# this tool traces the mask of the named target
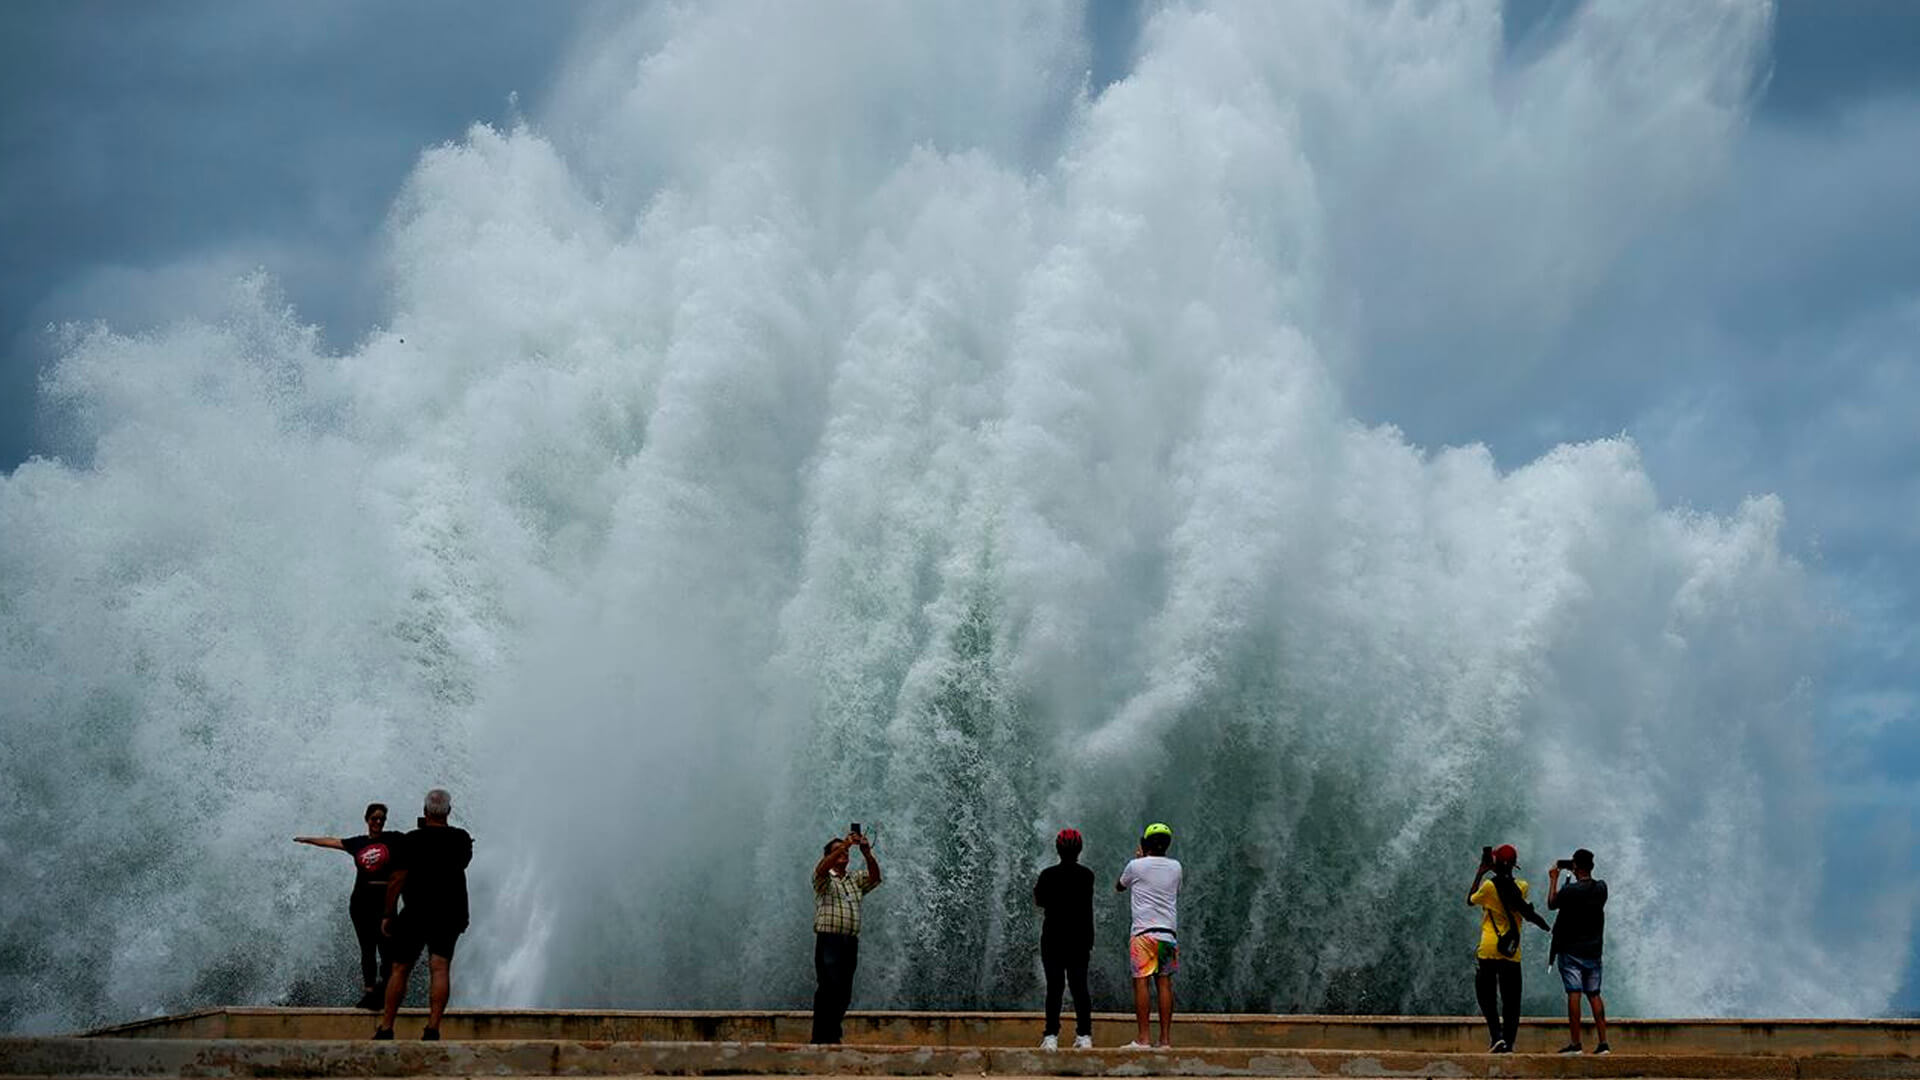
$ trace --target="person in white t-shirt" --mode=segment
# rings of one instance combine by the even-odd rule
[[[1177,900],[1182,881],[1182,864],[1166,855],[1172,840],[1172,829],[1163,823],[1153,823],[1145,829],[1135,858],[1126,864],[1116,884],[1116,891],[1131,891],[1132,924],[1129,945],[1130,968],[1133,980],[1138,1036],[1127,1048],[1170,1047],[1174,997],[1172,978],[1178,964],[1177,931]],[[1150,1041],[1148,981],[1154,981],[1159,1001],[1161,1039],[1157,1045]]]

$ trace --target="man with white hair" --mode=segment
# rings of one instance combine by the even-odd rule
[[[405,835],[394,854],[381,931],[388,937],[387,955],[392,961],[381,1022],[374,1039],[392,1040],[395,1017],[406,992],[409,975],[424,946],[430,965],[429,1017],[422,1039],[436,1040],[451,988],[451,963],[458,937],[467,928],[469,917],[465,872],[472,858],[472,836],[448,823],[452,805],[451,795],[443,788],[429,790],[416,828]],[[396,913],[396,904],[403,896],[406,904]]]

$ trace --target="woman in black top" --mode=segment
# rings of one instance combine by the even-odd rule
[[[1081,835],[1074,829],[1063,829],[1056,838],[1056,849],[1061,862],[1042,871],[1034,887],[1034,902],[1044,910],[1041,951],[1047,986],[1047,1010],[1042,1049],[1056,1049],[1060,1023],[1063,983],[1071,985],[1076,1012],[1076,1048],[1091,1048],[1091,1007],[1087,986],[1087,974],[1094,929],[1092,907],[1095,879],[1091,870],[1077,863],[1084,844]]]
[[[344,851],[353,856],[356,866],[356,880],[350,897],[349,914],[359,942],[364,986],[358,1008],[379,1009],[388,965],[380,954],[384,951],[380,929],[393,854],[393,843],[400,835],[383,829],[389,813],[384,803],[369,803],[364,816],[368,831],[364,835],[346,838],[310,836],[293,838],[295,842]]]

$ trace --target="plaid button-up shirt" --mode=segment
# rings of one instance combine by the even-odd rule
[[[877,885],[870,881],[864,868],[851,869],[844,875],[825,873],[816,876],[813,883],[815,898],[814,930],[818,933],[836,933],[858,936],[860,929],[862,898]]]

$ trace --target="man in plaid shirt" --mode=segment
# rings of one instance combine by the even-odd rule
[[[870,839],[859,831],[828,841],[812,875],[815,898],[815,965],[818,984],[814,1004],[811,1043],[840,1043],[842,1036],[842,1022],[851,997],[853,975],[857,966],[861,905],[864,895],[880,885],[883,876],[872,851]],[[858,846],[865,862],[864,869],[848,872],[850,850]]]

